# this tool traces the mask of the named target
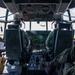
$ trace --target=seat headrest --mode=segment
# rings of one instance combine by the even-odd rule
[[[71,24],[69,23],[59,23],[59,28],[58,26],[59,30],[66,28],[64,29],[70,30]]]
[[[8,29],[13,29],[11,28],[15,29],[19,29],[19,25],[15,24],[11,24],[13,25],[8,25]]]

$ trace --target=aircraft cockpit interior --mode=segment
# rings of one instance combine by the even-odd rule
[[[75,75],[75,29],[74,31],[75,25],[74,27],[75,21],[75,0],[36,0],[0,0],[0,8],[2,8],[6,10],[5,16],[1,16],[0,18],[0,24],[3,23],[4,25],[5,26],[0,27],[2,34],[3,38],[0,38],[0,75]],[[11,20],[11,15],[13,15],[13,20]],[[5,19],[1,19],[1,18],[3,18]],[[73,17],[72,15],[73,12]],[[1,32],[0,35],[1,37]],[[3,27],[3,29],[1,28]],[[9,14],[10,13],[12,14]]]

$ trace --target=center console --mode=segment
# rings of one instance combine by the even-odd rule
[[[46,75],[45,68],[46,70],[45,66],[46,58],[46,52],[45,51],[41,52],[43,51],[39,52],[34,52],[31,57],[29,63],[27,71],[27,75]]]

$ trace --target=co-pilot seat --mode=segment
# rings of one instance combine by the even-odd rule
[[[73,30],[69,27],[71,27],[71,24],[67,24],[69,23],[65,24],[67,23],[59,23],[59,25],[56,36],[54,48],[54,55],[55,57],[61,53],[62,52],[64,52],[62,51],[68,48],[72,47],[73,39]]]
[[[20,60],[22,56],[22,52],[25,48],[26,47],[25,43],[25,39],[24,36],[25,36],[23,31],[21,30],[20,29],[18,25],[10,25],[9,24],[8,29],[5,30],[5,36],[6,50],[6,54],[9,60]]]
[[[48,38],[47,38],[46,42],[50,50],[50,54],[52,54],[52,58],[54,58],[54,55],[55,57],[61,53],[64,49],[72,47],[73,37],[73,30],[69,27],[71,27],[71,24],[66,23],[68,24],[64,23],[59,23],[59,27],[52,32],[52,33],[48,35],[50,37]],[[47,42],[47,40],[48,40],[48,41]],[[50,42],[51,42],[51,43],[50,44]]]

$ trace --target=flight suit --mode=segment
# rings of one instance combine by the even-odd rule
[[[75,69],[75,64],[73,65],[74,60],[75,62],[75,46],[74,46],[68,49],[66,49],[60,54],[56,57],[55,58],[52,62],[48,63],[50,64],[46,66],[48,66],[48,70],[50,71],[49,74],[51,74],[52,68],[54,70],[55,67],[59,67],[60,65],[60,69],[58,75],[67,75],[68,74],[69,75],[68,73],[71,72],[72,70],[75,75],[75,70],[73,69]],[[74,67],[74,68],[70,70],[69,72],[66,71],[68,70],[72,67]],[[73,75],[71,73],[70,75]],[[66,70],[64,69],[67,68]],[[53,71],[53,72],[54,72],[55,71]],[[73,70],[74,70],[74,71],[73,71]]]
[[[46,43],[46,47],[49,51],[52,47],[52,39],[54,32],[52,32],[54,31],[50,32],[46,40],[45,45]]]
[[[58,64],[63,64],[68,62],[73,63],[71,62],[75,61],[75,46],[72,47],[68,49],[65,49],[63,52],[56,57],[54,57],[56,58],[52,61],[55,66],[60,65]]]

